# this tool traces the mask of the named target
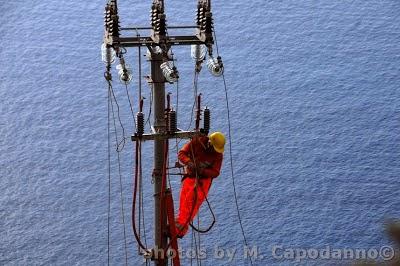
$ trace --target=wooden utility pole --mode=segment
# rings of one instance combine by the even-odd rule
[[[173,138],[183,138],[187,139],[202,134],[207,134],[208,129],[205,131],[197,128],[193,131],[172,130],[167,128],[166,112],[165,82],[173,83],[179,78],[177,70],[168,63],[173,60],[169,54],[172,46],[183,45],[206,45],[209,55],[212,59],[212,47],[214,43],[213,34],[213,22],[211,10],[211,0],[198,0],[196,21],[196,25],[184,26],[167,26],[164,4],[164,0],[153,0],[151,8],[151,27],[135,27],[121,28],[119,24],[119,20],[116,1],[111,0],[107,3],[105,15],[105,31],[104,42],[107,46],[114,49],[118,53],[122,48],[137,47],[147,47],[150,55],[151,75],[147,80],[151,86],[153,95],[154,124],[150,133],[136,132],[132,137],[132,141],[143,141],[154,140],[154,167],[153,171],[154,189],[154,234],[155,246],[150,253],[151,259],[155,261],[155,265],[168,265],[168,260],[158,258],[154,252],[156,250],[165,250],[169,245],[168,241],[171,236],[164,230],[168,230],[165,206],[162,206],[160,198],[161,192],[166,190],[162,186],[162,175],[164,162],[165,146],[165,140]],[[196,30],[193,35],[168,35],[168,29],[192,29]],[[148,36],[139,36],[138,32],[145,31],[151,31]],[[123,36],[121,32],[133,32],[137,33],[132,36]]]

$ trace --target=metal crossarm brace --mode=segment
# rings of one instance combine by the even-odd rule
[[[136,135],[136,134],[131,136],[131,140],[134,141],[141,141],[158,140],[162,140],[175,138],[184,139],[189,139],[198,136],[205,136],[205,133],[196,131],[178,131],[180,132],[170,133],[160,133],[144,134],[141,136]]]

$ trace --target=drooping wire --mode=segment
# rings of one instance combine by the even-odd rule
[[[209,201],[207,196],[205,196],[205,200],[212,216],[213,221],[211,223],[206,229],[200,229],[200,228],[198,225],[197,227],[193,225],[193,223],[190,224],[191,228],[195,231],[199,233],[200,233],[204,234],[208,232],[212,229],[216,222],[216,217]],[[205,195],[205,193],[203,189],[201,188],[204,195]]]
[[[228,124],[229,153],[230,163],[230,168],[234,193],[235,204],[236,206],[238,218],[240,226],[243,239],[246,246],[248,246],[248,243],[241,217],[241,216],[237,195],[236,188],[234,171],[233,164],[232,148],[231,125],[230,113],[229,100],[227,86],[225,77],[224,72],[222,75],[224,87],[225,96],[227,112]],[[219,50],[215,29],[213,26],[213,30],[216,47],[217,51],[217,55],[219,56]],[[250,255],[249,257],[251,266],[252,265],[253,265],[252,257]]]
[[[146,225],[144,213],[144,200],[143,185],[142,181],[143,181],[142,169],[142,165],[141,150],[142,150],[141,143],[140,144],[140,148],[139,161],[140,161],[139,168],[139,174],[141,182],[141,202],[142,202],[141,205],[142,219],[143,231],[144,239],[144,243],[147,249],[147,242],[146,229]]]
[[[141,218],[142,212],[142,195],[141,197],[142,189],[142,182],[140,174],[140,158],[139,160],[139,165],[138,163],[139,171],[139,177],[138,181],[139,193],[139,202],[138,207],[139,211],[138,218],[138,233],[140,239],[141,237],[141,228],[142,222]],[[137,246],[138,250],[138,253],[140,256],[141,250],[139,246]],[[141,152],[139,147],[139,149],[139,157]],[[140,143],[139,144],[140,146]]]
[[[112,90],[112,86],[111,81],[108,81],[109,83],[111,93],[112,97],[111,101],[114,99],[115,104],[117,108],[117,115],[120,126],[122,130],[122,137],[121,141],[118,142],[118,139],[117,142],[117,152],[121,152],[125,146],[126,141],[125,134],[125,129],[121,120],[120,111],[120,107],[119,105],[113,89]]]
[[[139,194],[139,207],[138,205],[139,213],[138,221],[139,227],[139,231],[138,233],[140,239],[141,237],[141,233],[143,229],[144,244],[147,250],[147,246],[146,225],[144,211],[144,196],[143,186],[142,155],[142,142],[139,142],[138,149],[139,147],[138,158],[138,172]],[[138,105],[140,106],[143,99],[142,94],[142,69],[141,46],[138,46],[138,90],[139,88],[138,95]],[[140,39],[140,34],[138,30],[139,29],[135,29],[137,38]],[[146,259],[146,265],[149,265],[149,261]],[[140,252],[140,246],[138,246],[139,254]],[[135,123],[135,130],[136,128],[136,122],[134,119]],[[134,117],[133,111],[132,114]],[[151,109],[151,104],[150,107]],[[150,118],[150,113],[149,116]]]
[[[141,157],[142,159],[141,153],[142,149],[141,148],[142,143],[140,142],[139,141],[138,164],[138,177],[139,197],[139,203],[138,210],[139,208],[138,223],[138,234],[140,239],[141,237],[142,228],[143,226],[144,244],[147,249],[147,242],[146,231],[144,214],[144,210],[143,201],[144,203],[143,196],[143,189],[142,168],[142,164]],[[138,252],[140,255],[141,251],[141,250],[139,246],[138,247]]]
[[[115,115],[113,103],[111,98],[111,107],[113,122],[115,134],[115,138],[117,155],[118,166],[118,170],[120,189],[121,208],[121,212],[123,227],[124,245],[125,257],[125,261],[126,265],[128,265],[128,261],[127,242],[126,232],[125,215],[124,201],[123,194],[122,175],[121,172],[121,161],[120,154],[121,150],[119,150],[119,145],[117,133],[117,129]],[[110,81],[109,83],[109,90],[111,94],[115,97],[111,83]]]
[[[139,238],[141,233],[140,228],[140,224],[142,221],[144,244],[147,250],[148,247],[147,244],[146,225],[144,211],[144,195],[143,189],[142,160],[142,144],[143,143],[139,142],[139,155],[138,153],[139,159],[139,207]],[[146,260],[146,265],[150,265],[150,264],[149,260]],[[142,219],[140,219],[141,215]]]
[[[139,254],[141,249],[147,251],[147,242],[145,222],[143,202],[143,190],[142,167],[142,150],[141,141],[136,140],[135,147],[135,159],[133,187],[132,207],[131,211],[132,225],[132,229],[136,240],[138,244]],[[141,86],[141,51],[140,46],[138,50],[139,62],[138,69],[139,95],[138,100],[139,106],[141,106],[143,100]],[[139,190],[139,207],[138,205],[139,213],[139,217],[138,221],[139,225],[139,232],[136,227],[136,203],[138,188]],[[141,226],[143,226],[144,243],[142,242],[141,235]],[[136,30],[138,38],[140,36],[137,30]],[[146,265],[150,264],[146,259]],[[143,107],[140,107],[140,111],[142,111],[141,108]],[[133,110],[132,113],[133,116]]]
[[[139,246],[144,250],[148,249],[147,248],[143,243],[140,238],[136,227],[136,202],[138,185],[139,173],[139,152],[140,150],[139,145],[139,141],[136,141],[135,150],[135,159],[134,176],[133,187],[132,208],[132,229],[136,240]]]
[[[110,227],[111,207],[111,151],[110,130],[110,105],[111,99],[110,95],[110,91],[109,88],[107,92],[108,98],[108,106],[107,111],[108,109],[108,116],[107,114],[108,120],[107,125],[108,152],[107,150],[108,156],[108,208],[107,227],[107,265],[109,266],[110,264]]]

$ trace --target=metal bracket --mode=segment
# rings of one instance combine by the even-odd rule
[[[177,131],[179,132],[171,133],[161,133],[143,134],[142,136],[138,136],[137,134],[131,136],[131,140],[134,141],[139,141],[158,140],[163,140],[176,138],[183,139],[188,139],[199,136],[203,136],[207,135],[204,132],[200,131]]]

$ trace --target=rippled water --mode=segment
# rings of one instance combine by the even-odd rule
[[[268,1],[256,0],[249,3],[234,1],[213,1],[219,49],[225,63],[232,118],[234,164],[238,197],[249,244],[259,248],[265,258],[257,260],[256,265],[323,265],[342,262],[277,260],[271,255],[274,244],[292,248],[379,248],[390,243],[381,227],[386,218],[400,216],[398,200],[400,160],[399,91],[400,49],[400,3],[396,1]],[[107,91],[103,76],[104,66],[100,60],[100,46],[102,39],[104,1],[17,1],[1,1],[0,33],[1,39],[0,58],[2,65],[0,69],[0,175],[0,265],[107,265]],[[229,161],[225,160],[221,176],[215,181],[209,198],[217,217],[217,225],[201,239],[201,245],[207,254],[201,265],[248,265],[243,259],[243,246],[234,201]],[[185,128],[189,124],[193,95],[192,87],[193,69],[188,48],[176,47],[174,51],[181,77],[179,85],[179,126]],[[115,153],[113,153],[111,228],[111,265],[121,265],[125,262],[118,172]],[[214,78],[204,70],[198,83],[205,102],[212,109],[214,130],[227,131],[227,117],[222,80]],[[129,265],[141,264],[130,227],[130,213],[133,145],[128,141],[122,155],[122,178]],[[150,2],[120,0],[120,13],[123,26],[147,24]],[[152,244],[152,195],[151,174],[152,145],[145,143],[143,156],[146,179],[144,196],[148,244]],[[169,25],[193,24],[196,1],[166,1]],[[134,130],[123,85],[113,82],[127,136]],[[137,103],[137,49],[130,49],[126,57],[135,70],[134,84],[128,87]],[[213,258],[216,247],[239,250],[233,260]],[[150,96],[148,86],[143,84],[146,114],[148,110]],[[184,250],[190,249],[191,239],[190,233],[180,244]],[[211,220],[205,207],[201,213],[203,227]],[[175,199],[179,190],[179,179],[172,178]],[[169,86],[168,90],[176,101],[176,86]],[[149,73],[148,65],[143,61],[143,74]],[[191,261],[185,258],[184,266]]]

